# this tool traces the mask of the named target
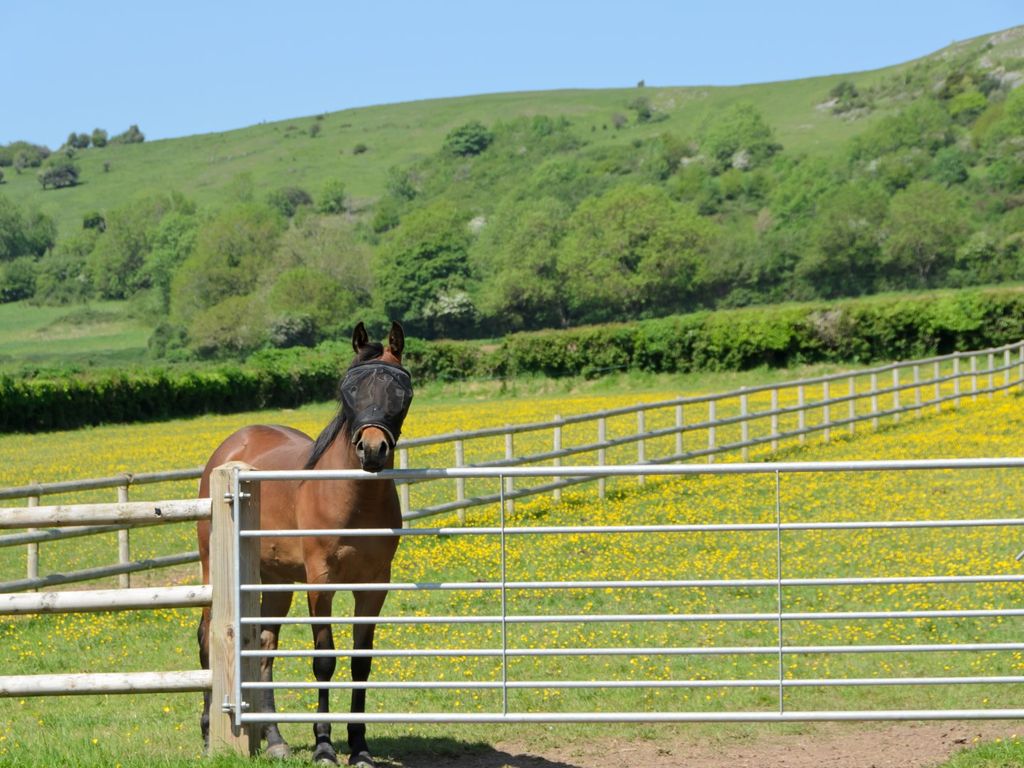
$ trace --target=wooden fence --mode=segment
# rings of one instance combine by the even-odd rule
[[[210,585],[15,594],[0,594],[0,615],[71,613],[211,606],[210,669],[119,673],[77,673],[6,676],[0,677],[0,697],[157,692],[212,691],[210,736],[212,750],[254,751],[258,743],[258,729],[243,733],[219,704],[236,685],[236,676],[241,670],[252,680],[251,661],[236,659],[234,638],[239,610],[258,611],[258,594],[255,605],[239,605],[248,598],[232,587],[239,572],[236,559],[237,520],[233,508],[233,464],[216,469],[211,478],[211,499],[0,508],[0,530],[55,525],[73,527],[120,526],[128,530],[139,526],[211,519]],[[249,650],[259,648],[257,627],[242,629],[242,648]],[[242,577],[253,580],[255,574],[242,570]],[[251,565],[258,580],[258,558]],[[258,506],[258,486],[253,501]]]
[[[753,451],[775,452],[815,437],[828,442],[842,430],[851,435],[859,428],[876,428],[926,410],[960,406],[962,401],[1024,388],[1024,341],[1002,347],[965,352],[720,393],[674,399],[528,423],[403,440],[398,451],[399,468],[416,466],[487,467],[547,464],[559,467],[567,457],[582,457],[574,462],[600,465],[711,461],[723,456],[747,460]],[[0,592],[22,591],[118,575],[121,587],[129,587],[132,572],[197,562],[198,552],[174,554],[137,561],[131,559],[128,528],[115,524],[104,526],[28,530],[0,538],[0,546],[26,545],[26,577],[0,584]],[[454,511],[463,522],[466,509],[496,502],[498,495],[462,477],[453,480],[400,482],[403,517],[410,521]],[[61,574],[39,575],[39,545],[75,536],[103,533],[118,530],[118,563]],[[199,478],[201,467],[163,472],[31,485],[0,490],[0,499],[24,499],[33,507],[45,496],[102,488],[116,489],[118,502],[127,504],[130,487]],[[584,482],[596,482],[601,496],[605,493],[606,479],[568,477],[526,486],[507,478],[503,494],[510,500],[549,492],[558,499],[563,489]]]

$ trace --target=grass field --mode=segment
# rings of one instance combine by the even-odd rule
[[[0,765],[189,766],[199,758],[198,695],[0,700]],[[657,535],[510,541],[508,578],[771,578],[775,571],[775,537],[758,534],[676,537]],[[1,622],[0,668],[9,673],[193,668],[196,610],[36,617]],[[956,474],[816,476],[782,479],[783,520],[1015,516],[1023,482],[1009,472]],[[152,425],[109,427],[73,433],[0,437],[0,450],[12,460],[0,470],[0,485],[198,464],[222,435],[257,416],[245,414]],[[1002,528],[964,532],[787,533],[784,561],[786,575],[916,575],[1018,572],[1019,540]],[[543,498],[516,504],[515,524],[773,521],[775,491],[769,477],[707,478],[678,481],[618,482],[603,503],[590,490],[564,494],[562,505]],[[1018,396],[965,401],[962,410],[910,419],[853,437],[835,432],[829,446],[814,440],[785,448],[786,458],[825,459],[1013,455],[1024,419]],[[531,420],[669,396],[668,390],[540,394],[474,400],[471,392],[439,392],[415,403],[407,436]],[[510,592],[510,613],[713,613],[775,610],[775,591],[707,589],[643,593],[596,590]],[[697,623],[613,625],[575,623],[510,626],[509,647],[772,644],[775,626],[710,620]],[[568,659],[517,659],[509,667],[511,679],[632,679],[638,672],[653,679],[762,678],[774,676],[777,659],[737,656],[687,658],[645,655]],[[512,692],[512,709],[605,710],[768,708],[775,706],[773,690],[745,688]],[[1020,639],[1018,619],[802,621],[786,628],[788,643],[958,642]],[[789,611],[1015,606],[1020,589],[999,584],[940,588],[931,586],[794,589],[785,595]],[[1022,673],[1024,661],[1019,653],[805,656],[788,658],[786,676],[794,678]],[[787,694],[787,708],[1016,707],[1015,686],[956,687],[802,688]],[[493,580],[497,569],[497,545],[483,538],[404,541],[395,564],[395,580]],[[371,726],[371,745],[382,755],[468,749],[522,732],[511,726]],[[381,626],[378,648],[493,647],[500,641],[494,624],[420,627]],[[500,674],[495,661],[465,659],[379,659],[373,680],[448,679],[490,681]],[[374,690],[370,708],[418,711],[493,711],[499,702],[494,691],[464,689],[416,694]],[[393,593],[386,614],[495,614],[495,595],[488,593]],[[111,558],[115,545],[78,541],[42,550],[46,571]],[[180,526],[148,541],[141,530],[133,539],[138,555],[191,548],[191,527]],[[322,405],[258,417],[314,430],[330,416],[330,406]],[[1016,743],[1006,742],[979,751],[980,761],[956,766],[1010,764],[1023,754]],[[592,727],[534,728],[538,743],[585,737]],[[601,731],[655,739],[684,727],[605,727]],[[278,679],[309,680],[308,661],[279,660]],[[304,711],[313,704],[309,692],[289,691],[278,696],[281,709]],[[0,561],[0,576],[21,575],[23,553],[6,549]],[[283,635],[285,649],[308,648],[306,632],[294,627]],[[309,745],[309,726],[292,726],[285,733],[300,749]],[[193,569],[165,573],[164,581],[195,582]],[[496,510],[482,508],[469,522],[492,523]],[[336,612],[347,611],[348,598],[339,595]],[[749,735],[757,730],[737,727],[722,732]],[[190,495],[188,483],[166,495]],[[333,706],[344,708],[345,696],[338,692]]]
[[[36,306],[23,302],[0,304],[0,373],[38,367],[114,367],[119,365],[139,363],[145,359],[150,327],[126,313],[126,302],[98,302],[73,307]]]

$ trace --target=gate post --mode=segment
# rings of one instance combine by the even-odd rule
[[[241,616],[259,616],[259,592],[240,592],[236,577],[244,584],[259,584],[259,538],[238,539],[239,530],[259,529],[259,482],[241,483],[237,519],[235,513],[235,472],[253,468],[241,462],[230,462],[215,469],[210,478],[211,505],[210,578],[212,593],[209,651],[212,685],[210,716],[210,754],[225,751],[253,756],[259,748],[260,726],[239,726],[235,720],[235,713],[252,709],[253,694],[248,691],[237,701],[242,680],[257,680],[260,659],[236,657],[236,636],[239,640],[237,647],[243,650],[259,650],[259,625],[239,623]]]

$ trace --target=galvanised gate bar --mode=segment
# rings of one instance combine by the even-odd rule
[[[498,647],[474,648],[435,647],[362,651],[278,650],[272,654],[235,644],[236,680],[223,705],[241,727],[266,722],[599,722],[888,720],[1024,718],[1024,708],[997,708],[849,710],[806,710],[787,706],[787,692],[802,688],[831,688],[875,686],[1010,686],[1024,683],[1024,676],[1015,674],[953,674],[917,676],[786,678],[786,662],[801,655],[910,654],[955,654],[958,658],[980,653],[1024,651],[1024,640],[920,643],[789,644],[786,628],[796,623],[854,620],[989,619],[1000,622],[1024,615],[1024,607],[976,607],[930,610],[804,611],[787,609],[787,591],[794,589],[879,586],[903,589],[916,585],[1012,585],[1024,582],[1024,572],[916,575],[787,576],[784,534],[803,531],[864,531],[1001,529],[1016,549],[1024,549],[1024,515],[1015,507],[1008,516],[938,519],[835,520],[785,522],[781,477],[811,473],[847,476],[851,473],[996,470],[1024,468],[1024,458],[980,459],[679,465],[591,466],[398,470],[371,475],[356,471],[234,471],[235,518],[244,522],[236,540],[239,563],[258,556],[261,536],[407,536],[490,537],[499,543],[498,579],[492,581],[271,585],[240,582],[237,603],[256,607],[236,618],[236,639],[258,632],[258,592],[265,590],[386,590],[400,592],[487,590],[500,596],[500,611],[492,615],[385,615],[375,618],[332,617],[315,623],[434,624],[490,624],[501,633]],[[775,522],[586,526],[507,525],[505,480],[518,477],[585,477],[735,475],[763,475],[774,485]],[[498,525],[392,529],[260,531],[247,528],[244,519],[259,520],[250,495],[260,481],[365,478],[401,479],[494,478],[499,486]],[[630,534],[716,535],[730,532],[745,532],[774,537],[774,575],[769,578],[556,581],[507,579],[507,543],[518,537],[565,536],[597,537]],[[284,681],[260,684],[252,673],[242,674],[263,656],[294,657],[371,655],[377,658],[491,658],[500,663],[500,680],[389,680],[356,684],[364,689],[458,689],[499,691],[501,706],[493,711],[373,712],[364,714],[299,712],[260,713],[251,704],[258,689],[351,688],[357,685],[343,680],[327,683]],[[514,614],[507,611],[509,596],[520,590],[683,590],[691,588],[769,590],[774,596],[774,611],[717,613]],[[774,643],[755,645],[723,645],[600,647],[519,647],[509,643],[509,629],[517,625],[550,623],[643,624],[709,622],[757,622],[774,628]],[[718,655],[771,658],[774,675],[750,679],[516,679],[509,673],[510,661],[533,657],[705,657]],[[764,689],[773,692],[769,707],[731,711],[519,711],[509,705],[509,692],[531,689]],[[311,624],[313,619],[291,616],[281,623]]]

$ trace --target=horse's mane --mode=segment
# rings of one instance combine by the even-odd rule
[[[321,432],[316,439],[303,469],[313,469],[321,457],[343,431],[346,424],[340,394],[341,378],[338,383],[338,409],[333,419]],[[364,362],[381,357],[384,351],[383,345],[378,342],[372,342],[360,348],[352,364]]]

